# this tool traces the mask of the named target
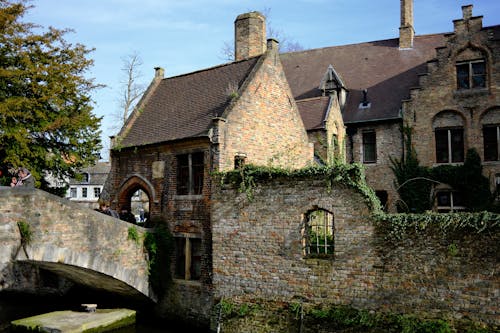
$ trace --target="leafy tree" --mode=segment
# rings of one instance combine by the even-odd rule
[[[49,174],[57,179],[67,176],[73,176],[75,171],[96,161],[101,146],[100,137],[100,118],[92,114],[91,92],[98,87],[93,80],[84,77],[94,62],[86,57],[93,51],[80,44],[71,44],[63,38],[68,31],[51,28],[45,29],[32,23],[22,22],[23,15],[31,8],[25,0],[0,0],[0,165],[14,168],[27,167],[38,180]]]

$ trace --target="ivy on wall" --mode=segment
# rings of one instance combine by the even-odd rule
[[[280,178],[295,179],[323,179],[327,188],[331,190],[335,184],[338,184],[352,188],[363,196],[364,200],[371,209],[376,212],[381,211],[381,207],[380,202],[372,188],[367,185],[364,174],[364,169],[362,165],[357,163],[350,164],[336,163],[335,164],[323,166],[317,165],[293,170],[273,167],[246,165],[238,169],[225,172],[218,172],[214,173],[215,177],[220,179],[222,184],[230,184],[238,188],[241,193],[245,193],[249,200],[253,200],[253,192],[257,182]]]
[[[397,204],[398,212],[421,213],[432,209],[434,199],[432,196],[432,189],[437,184],[444,184],[448,185],[460,194],[468,211],[476,212],[485,210],[494,211],[498,211],[498,207],[494,207],[494,197],[489,188],[489,180],[482,174],[482,166],[480,157],[475,149],[468,149],[465,160],[462,165],[444,165],[433,167],[429,167],[421,166],[416,153],[412,145],[411,131],[410,127],[404,126],[402,129],[405,145],[406,155],[401,159],[395,159],[391,158],[391,168],[394,173],[396,180],[396,187],[400,196],[400,200]]]

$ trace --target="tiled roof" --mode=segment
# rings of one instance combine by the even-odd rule
[[[320,97],[305,99],[297,101],[297,105],[306,130],[323,129],[324,127],[324,122],[326,114],[330,99],[331,97],[323,96]]]
[[[163,79],[155,90],[121,142],[122,146],[136,146],[194,137],[205,136],[210,125],[213,117],[220,116],[228,105],[231,99],[231,93],[236,92],[254,67],[260,56],[245,60],[231,63],[179,76]]]
[[[330,64],[341,77],[349,91],[343,115],[345,123],[349,123],[376,120],[398,118],[401,101],[409,97],[409,89],[418,85],[418,74],[425,72],[425,63],[435,57],[435,48],[445,44],[444,34],[416,36],[414,40],[414,48],[407,50],[399,50],[398,39],[385,40],[356,44],[330,47],[305,51],[282,54],[281,58],[285,70],[286,76],[296,100],[320,96],[322,92],[318,88],[325,72]],[[363,89],[367,89],[367,96],[370,103],[370,108],[358,108],[363,98]],[[321,109],[313,112],[322,113]]]
[[[84,168],[79,171],[80,174],[87,173],[89,174],[89,182],[83,182],[80,180],[73,179],[75,178],[70,179],[69,184],[72,185],[88,184],[89,185],[103,185],[105,182],[110,171],[110,162],[98,162],[93,166]]]

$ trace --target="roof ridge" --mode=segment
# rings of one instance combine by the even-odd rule
[[[230,62],[224,63],[201,69],[195,70],[191,72],[184,73],[169,77],[163,78],[162,81],[165,80],[183,77],[203,72],[205,72],[213,70],[227,66],[234,65],[245,62],[249,61],[262,56],[262,54],[257,56],[256,56],[237,61]]]
[[[295,55],[295,54],[311,52],[328,49],[335,48],[358,45],[361,46],[365,44],[370,44],[380,42],[384,42],[393,40],[397,40],[400,38],[396,37],[395,38],[391,38],[378,40],[367,41],[363,42],[347,44],[338,45],[334,45],[316,48],[298,51],[287,52],[285,53],[281,53],[280,56],[285,55]],[[414,38],[421,38],[435,36],[444,35],[450,33],[448,32],[443,32],[441,33],[433,33],[427,34],[417,35],[416,34]]]

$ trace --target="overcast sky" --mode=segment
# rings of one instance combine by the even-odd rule
[[[75,31],[65,36],[67,41],[81,43],[95,50],[91,55],[95,63],[89,76],[95,78],[97,82],[107,86],[94,93],[95,115],[104,116],[102,125],[104,146],[109,147],[109,136],[115,134],[116,130],[112,129],[114,120],[110,115],[119,111],[119,97],[123,89],[121,83],[126,79],[122,70],[124,57],[137,51],[143,62],[141,69],[143,83],[148,84],[154,76],[154,67],[164,67],[166,77],[182,74],[227,62],[221,53],[225,43],[232,43],[234,22],[238,14],[256,10],[268,12],[272,29],[281,31],[282,35],[308,49],[394,38],[398,37],[400,21],[400,0],[148,0],[31,0],[33,7],[24,19],[45,27],[52,26],[60,29],[69,28]],[[483,26],[500,25],[500,0],[414,0],[414,24],[417,35],[453,31],[452,20],[462,18],[461,5],[473,4],[473,16],[483,15]]]

